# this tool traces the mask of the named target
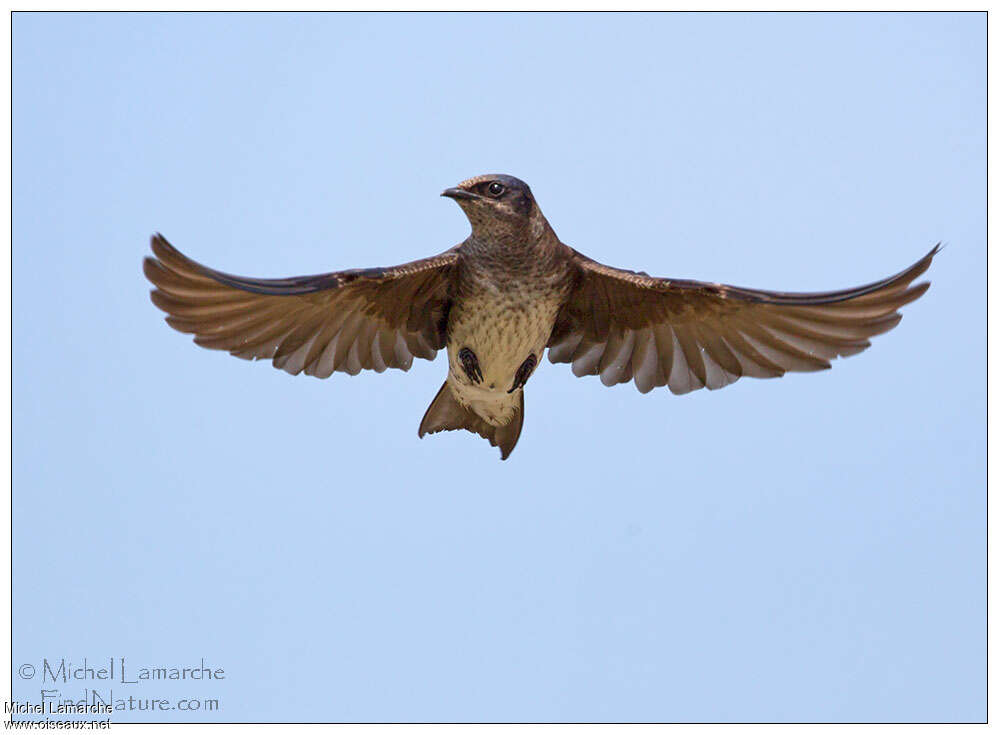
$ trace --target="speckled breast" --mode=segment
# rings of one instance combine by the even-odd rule
[[[492,423],[505,423],[519,400],[516,395],[526,380],[522,372],[518,381],[518,372],[533,355],[533,366],[539,364],[564,296],[564,289],[549,278],[538,278],[528,273],[505,273],[493,271],[465,271],[460,298],[454,303],[449,316],[448,341],[449,376],[458,400]],[[477,363],[477,370],[468,370],[468,354],[461,355],[463,350],[470,350]]]
[[[541,358],[560,304],[551,293],[533,293],[528,289],[518,288],[509,293],[489,293],[467,299],[453,307],[450,316],[448,351],[449,364],[457,382],[489,391],[506,393],[513,388],[518,369],[533,353],[536,361]],[[475,354],[482,379],[475,381],[467,374],[458,353],[464,348],[470,349]]]

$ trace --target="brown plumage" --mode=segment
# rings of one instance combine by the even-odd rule
[[[152,237],[153,258],[144,259],[144,274],[157,288],[150,294],[154,304],[170,315],[165,320],[178,331],[195,334],[195,342],[203,347],[224,350],[244,359],[268,359],[291,374],[306,373],[323,379],[338,371],[353,375],[366,368],[381,372],[390,367],[408,370],[414,357],[432,359],[445,343],[446,325],[458,257],[456,248],[431,258],[389,268],[358,269],[315,276],[280,279],[252,279],[221,273],[190,260],[157,234]]]
[[[353,375],[363,369],[410,368],[414,357],[433,359],[439,349],[448,348],[449,374],[421,423],[419,435],[463,428],[489,440],[506,458],[518,441],[524,418],[523,388],[547,346],[551,363],[570,362],[575,375],[599,375],[605,386],[632,381],[643,394],[662,385],[679,394],[702,388],[718,389],[742,377],[779,377],[786,372],[828,369],[831,359],[855,354],[870,346],[869,338],[892,329],[901,319],[898,309],[922,295],[930,284],[911,285],[928,268],[939,246],[900,274],[866,286],[822,293],[786,293],[656,277],[599,264],[560,242],[524,183],[510,176],[490,175],[473,178],[443,193],[460,203],[474,228],[466,242],[439,255],[394,267],[348,270],[321,275],[278,279],[243,278],[210,269],[185,257],[158,234],[151,239],[154,257],[145,259],[144,272],[155,287],[150,296],[176,330],[194,334],[196,344],[247,359],[267,359],[286,372],[326,378],[338,371]]]
[[[829,360],[858,353],[871,345],[867,338],[890,330],[902,319],[897,309],[923,295],[930,283],[909,285],[930,266],[939,245],[903,272],[878,282],[850,289],[820,293],[782,293],[691,281],[664,279],[605,266],[573,252],[580,269],[579,280],[558,317],[548,344],[551,362],[571,362],[576,376],[599,374],[605,386],[633,380],[642,393],[664,385],[677,395],[701,388],[718,389],[742,377],[778,377],[789,371],[812,371],[830,368]]]

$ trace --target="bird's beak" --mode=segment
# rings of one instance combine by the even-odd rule
[[[479,199],[478,195],[461,188],[455,187],[447,189],[441,193],[441,196],[451,198],[457,200],[466,200]]]

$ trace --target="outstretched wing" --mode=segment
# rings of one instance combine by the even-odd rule
[[[576,285],[558,316],[548,344],[551,363],[569,362],[576,376],[599,374],[605,386],[633,380],[642,393],[666,385],[674,393],[680,394],[701,388],[718,389],[744,376],[765,378],[778,377],[789,371],[812,371],[830,368],[829,359],[856,354],[871,345],[867,338],[891,330],[902,318],[897,309],[924,294],[930,283],[910,284],[928,268],[940,245],[906,270],[879,282],[851,289],[820,293],[782,293],[691,281],[664,279],[610,267],[575,253],[578,270]]]
[[[335,371],[356,374],[364,368],[380,372],[390,367],[408,370],[415,356],[432,360],[443,345],[457,259],[456,248],[431,258],[389,268],[356,269],[319,275],[276,279],[243,278],[215,271],[188,259],[158,234],[152,237],[153,256],[144,260],[144,274],[157,287],[150,293],[153,303],[168,314],[166,321],[178,331],[195,334],[195,342],[205,348],[224,350],[244,359],[266,359],[291,374],[304,373],[325,379]]]

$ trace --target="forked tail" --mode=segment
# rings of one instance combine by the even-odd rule
[[[485,421],[471,410],[458,402],[454,395],[449,382],[445,382],[430,405],[420,425],[419,436],[445,431],[464,429],[477,434],[488,440],[492,446],[498,446],[501,451],[501,459],[505,460],[513,450],[520,436],[524,415],[524,404],[523,391],[519,391],[519,404],[514,416],[508,424],[495,426]]]

